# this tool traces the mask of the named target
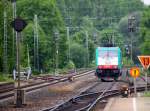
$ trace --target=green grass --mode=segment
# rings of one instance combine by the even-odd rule
[[[4,75],[0,74],[0,82],[13,82],[14,80],[13,79],[8,76],[10,75]]]
[[[150,97],[150,92],[146,92],[142,95],[145,97]]]

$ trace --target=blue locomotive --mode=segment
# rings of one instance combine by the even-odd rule
[[[119,47],[97,47],[96,50],[96,64],[97,68],[96,69],[96,73],[95,73],[98,78],[99,78],[103,81],[109,78],[114,79],[116,81],[117,81],[119,76],[121,75],[122,61],[122,55],[121,51]]]

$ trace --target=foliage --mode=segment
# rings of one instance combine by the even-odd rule
[[[100,34],[100,38],[99,38],[101,42],[101,44],[102,44],[111,43],[109,42],[116,44],[118,46],[123,43],[123,37],[121,33],[120,33],[115,29],[105,29],[101,31]]]
[[[146,8],[143,12],[142,20],[141,24],[141,28],[142,26],[140,33],[141,31],[141,35],[140,39],[141,43],[140,47],[142,55],[150,55],[150,35],[149,37],[150,33],[149,31],[150,29],[150,7]]]
[[[17,16],[18,16],[26,20],[28,24],[22,34],[21,43],[21,67],[28,67],[28,49],[29,47],[30,65],[34,71],[32,72],[39,73],[41,69],[44,72],[53,72],[55,68],[56,60],[56,44],[58,44],[58,61],[59,69],[71,68],[76,67],[78,68],[90,66],[90,67],[94,67],[95,53],[95,48],[102,45],[104,41],[111,41],[111,35],[107,36],[106,37],[106,33],[115,33],[114,38],[114,42],[124,51],[124,44],[130,44],[130,36],[131,36],[128,32],[128,15],[134,15],[137,21],[136,25],[138,26],[140,22],[141,14],[142,10],[144,6],[141,0],[78,0],[22,0],[17,0]],[[12,46],[13,48],[12,28],[10,24],[13,19],[12,14],[12,6],[10,1],[7,1],[7,4],[4,5],[4,0],[1,0],[0,3],[0,65],[0,72],[4,71],[3,70],[3,34],[4,30],[3,25],[3,12],[5,7],[8,17],[7,16],[8,24],[7,22],[8,29],[8,66],[9,72],[10,74],[15,66],[16,55],[13,51]],[[150,11],[148,6],[142,14],[143,14],[140,33],[140,37],[138,31],[131,35],[134,39],[133,54],[135,56],[140,53],[140,49],[142,54],[149,54],[150,46],[149,38],[150,20]],[[34,17],[36,14],[38,18],[37,23],[38,21],[37,27],[39,38],[39,63],[40,69],[37,69],[38,66],[34,67],[34,30],[35,28]],[[69,27],[71,59],[68,63],[67,57],[69,48],[68,47],[67,34],[66,30],[66,26]],[[56,29],[59,32],[56,35]],[[123,57],[125,54],[123,51]]]
[[[77,43],[74,43],[72,44],[70,50],[71,48],[71,58],[74,63],[76,67],[77,68],[81,68],[85,66],[86,66],[86,60],[87,56],[86,51],[83,46]]]
[[[12,33],[12,29],[10,23],[11,25],[12,17],[11,10],[12,6],[11,8],[11,3],[7,1],[1,0],[0,3],[0,27],[1,25],[0,30],[0,65],[1,63],[0,68],[0,72],[4,72],[4,65],[3,63],[4,59],[4,10],[6,13],[6,19],[5,17],[6,22],[7,32],[6,31],[7,37],[7,43],[6,41],[7,47],[7,63],[8,61],[7,68],[10,73],[11,72],[14,65],[13,66],[14,60],[14,58],[12,49],[13,45],[12,40],[13,42]],[[7,72],[5,72],[5,73],[9,73]]]
[[[132,60],[128,57],[123,57],[123,58],[122,62],[124,66],[129,66],[133,65],[133,62],[130,61]]]
[[[30,22],[24,31],[23,34],[24,35],[23,40],[23,44],[25,48],[25,52],[24,56],[25,55],[22,62],[23,63],[26,65],[23,65],[27,67],[28,63],[27,62],[27,52],[28,54],[27,49],[27,44],[29,48],[30,62],[31,66],[34,67],[33,65],[34,63],[34,48],[33,50],[34,46],[34,37],[33,32],[34,34],[33,28],[34,30],[34,24],[31,23]],[[46,58],[44,58],[44,54],[45,54],[47,49],[46,46],[48,44],[44,43],[46,42],[46,36],[42,28],[38,25],[39,42],[39,55],[40,59],[39,63],[41,68],[43,67],[44,62]],[[44,49],[46,50],[43,50]]]
[[[56,55],[55,53],[56,51],[56,47],[55,36],[54,34],[56,29],[58,30],[60,34],[59,35],[59,66],[62,67],[63,67],[65,63],[66,53],[65,54],[66,46],[66,39],[64,35],[64,24],[62,18],[58,9],[56,6],[55,0],[50,0],[52,1],[46,0],[40,0],[32,1],[34,0],[28,1],[24,0],[20,0],[17,4],[18,4],[18,15],[28,20],[28,26],[24,32],[25,37],[26,35],[24,42],[25,48],[27,44],[29,45],[29,49],[32,67],[33,67],[34,61],[34,38],[34,34],[33,29],[35,28],[34,25],[33,20],[36,13],[38,17],[38,25],[39,43],[39,59],[40,69],[47,71],[52,70],[54,67]],[[30,8],[27,7],[30,5]]]
[[[145,97],[150,97],[150,92],[148,92],[150,91],[146,92],[142,95]]]
[[[75,26],[80,26],[82,22],[82,18],[86,16],[88,16],[93,20],[94,26],[98,28],[99,29],[103,29],[107,27],[111,24],[111,20],[116,23],[123,17],[129,13],[131,13],[142,9],[143,7],[143,2],[142,4],[141,0],[132,0],[128,1],[124,0],[111,0],[113,1],[107,0],[81,0],[77,0],[73,2],[72,0],[61,0],[63,1],[57,0],[58,6],[63,14],[64,18],[67,18],[71,16],[71,20],[66,20],[66,24],[70,26],[70,25]]]
[[[8,76],[10,75],[0,75],[0,82],[5,82],[3,81],[8,82],[13,82],[13,79]]]
[[[3,26],[3,6],[1,1],[0,4],[0,26]],[[3,64],[2,60],[2,56],[3,52],[2,53],[3,49],[2,51],[3,44],[4,43],[0,42],[0,48],[1,46],[0,51],[0,64]],[[2,37],[3,39],[3,29],[4,28],[0,27],[0,41],[3,41]],[[2,65],[0,65],[0,72],[2,72]]]
[[[69,61],[66,66],[67,69],[74,69],[75,67],[75,63],[74,65],[73,61]]]

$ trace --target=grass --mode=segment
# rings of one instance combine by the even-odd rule
[[[145,97],[150,97],[150,92],[146,92],[142,95]]]
[[[64,68],[63,69],[59,69],[57,70],[59,74],[60,74],[64,75],[69,73],[70,72],[71,74],[71,70],[73,71],[75,69],[70,69]],[[53,71],[45,72],[47,73],[42,73],[42,74],[38,72],[32,72],[32,76],[37,76],[46,74],[44,75],[54,75],[55,73],[53,69]]]
[[[10,78],[8,74],[0,74],[0,82],[13,82],[14,81],[11,77]]]

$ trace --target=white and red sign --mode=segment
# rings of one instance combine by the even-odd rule
[[[142,65],[144,69],[148,69],[150,65],[150,56],[149,55],[147,56],[138,56],[138,58]]]

